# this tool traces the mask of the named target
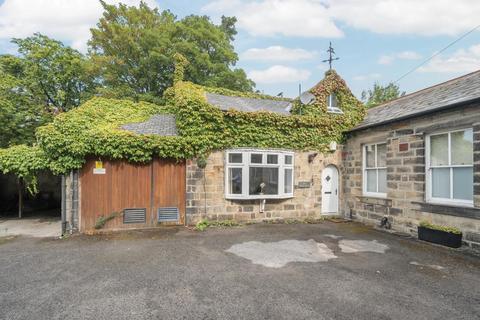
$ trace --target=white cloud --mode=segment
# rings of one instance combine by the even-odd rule
[[[329,7],[330,15],[335,19],[340,20],[356,28],[368,30],[372,32],[386,34],[417,34],[429,36],[434,35],[456,35],[471,29],[478,24],[478,16],[480,16],[480,2],[473,0],[425,0],[420,1],[416,0],[364,0],[360,1],[356,0],[326,0]]]
[[[419,54],[413,51],[404,51],[399,53],[395,56],[399,59],[408,60],[417,60],[422,58],[423,57]]]
[[[242,59],[247,60],[256,60],[279,61],[290,61],[305,60],[310,59],[314,57],[316,53],[299,48],[288,48],[281,46],[272,46],[265,48],[251,48],[245,51],[241,56]]]
[[[378,64],[384,65],[388,65],[390,64],[397,59],[404,60],[417,60],[423,57],[419,54],[413,51],[404,51],[398,53],[387,55],[382,55],[378,60]]]
[[[395,58],[393,56],[389,55],[382,55],[378,60],[378,64],[385,65],[391,64],[394,60]]]
[[[238,19],[238,26],[253,35],[268,36],[276,35],[310,37],[339,37],[344,34],[338,27],[336,23],[344,23],[358,29],[364,29],[375,33],[390,34],[409,34],[429,36],[434,35],[457,35],[470,29],[477,25],[480,14],[480,1],[469,0],[414,0],[272,0],[215,0],[203,7],[203,12],[215,15],[235,15]]]
[[[289,83],[293,83],[307,80],[310,76],[311,72],[307,70],[294,68],[280,65],[275,65],[264,70],[253,70],[248,73],[248,77],[254,81],[259,84]]]
[[[218,0],[210,3],[203,7],[202,11],[210,14],[225,15],[233,15],[237,17],[238,21],[238,27],[244,29],[252,35],[257,36],[277,36],[275,35],[306,37],[326,37],[331,38],[343,36],[343,32],[337,27],[329,15],[328,9],[321,1],[315,0],[269,0],[257,1],[249,0],[245,1],[233,0]]]
[[[458,50],[451,55],[447,56],[440,55],[434,58],[424,66],[418,69],[419,72],[446,73],[466,73],[475,71],[480,69],[480,43],[467,49],[462,49]]]
[[[374,80],[377,79],[381,78],[381,75],[377,73],[372,73],[370,74],[362,75],[358,75],[353,77],[353,80],[358,81]]]
[[[94,27],[103,12],[103,8],[98,0],[5,0],[0,6],[0,39],[9,39],[13,37],[24,37],[31,36],[34,32],[39,32],[56,39],[68,42],[75,48],[84,51],[86,50],[86,43],[90,36],[90,28]],[[112,4],[120,2],[130,5],[138,5],[141,0],[106,0],[107,3]],[[145,2],[151,7],[156,6],[155,0],[149,0]]]

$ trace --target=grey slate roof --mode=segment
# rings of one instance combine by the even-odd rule
[[[287,101],[272,100],[266,99],[261,99],[241,97],[234,97],[211,93],[206,93],[207,102],[218,107],[222,110],[226,111],[230,109],[234,109],[238,111],[248,112],[263,111],[267,111],[276,113],[284,115],[289,115],[290,113],[291,102]]]
[[[175,118],[173,115],[167,114],[158,114],[152,116],[149,120],[139,123],[132,123],[123,125],[122,128],[128,131],[139,134],[149,134],[163,136],[178,136]]]
[[[357,126],[352,131],[378,125],[419,115],[440,110],[450,106],[459,104],[480,98],[480,70],[448,81],[416,92],[404,96],[373,108],[369,109],[364,121]]]

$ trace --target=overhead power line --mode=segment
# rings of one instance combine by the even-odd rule
[[[394,83],[397,83],[404,78],[415,71],[422,66],[455,44],[472,33],[476,30],[480,28],[480,25],[478,25],[462,35],[456,39],[440,50],[438,51],[422,62],[394,81]]]

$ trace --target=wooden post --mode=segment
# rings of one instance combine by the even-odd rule
[[[23,183],[22,178],[18,178],[18,214],[18,218],[20,219],[22,218],[23,204]]]

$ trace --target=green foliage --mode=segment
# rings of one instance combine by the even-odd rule
[[[51,120],[51,114],[46,112],[38,99],[32,96],[28,89],[24,87],[23,80],[14,76],[19,71],[17,70],[19,59],[12,56],[1,56],[0,61],[0,148],[4,148],[16,144],[32,144],[35,140],[34,132],[37,127]]]
[[[22,179],[28,191],[33,194],[37,192],[37,185],[36,174],[40,171],[49,169],[49,160],[43,151],[43,150],[36,146],[31,147],[24,145],[16,145],[18,146],[13,146],[7,149],[0,149],[0,172],[4,174],[10,173]]]
[[[41,34],[37,33],[34,36],[23,39],[14,39],[11,41],[18,46],[18,51],[20,54],[20,65],[18,69],[18,75],[23,81],[23,86],[27,88],[31,94],[46,102],[46,106],[50,109],[56,112],[67,111],[79,105],[92,96],[94,92],[95,88],[94,78],[88,60],[79,52],[59,42]]]
[[[241,226],[239,225],[241,224],[236,221],[232,220],[210,221],[206,219],[205,219],[198,222],[195,227],[195,230],[199,231],[203,231],[205,230],[209,227],[230,227]]]
[[[179,19],[169,11],[159,11],[142,2],[139,7],[128,6],[123,4],[109,5],[102,1],[104,12],[96,27],[91,29],[92,37],[89,43],[91,58],[106,87],[101,91],[111,97],[123,98],[132,96],[134,100],[153,101],[154,97],[161,97],[164,91],[174,83],[175,54],[182,54],[190,63],[185,68],[185,80],[212,86],[224,86],[234,89],[251,91],[254,84],[246,78],[245,72],[241,69],[231,70],[231,67],[239,60],[232,43],[235,33],[235,18],[223,18],[221,25],[215,25],[205,16],[189,16]]]
[[[378,83],[374,83],[373,89],[367,91],[363,90],[361,99],[365,104],[367,108],[370,108],[405,95],[405,92],[400,90],[399,86],[391,82],[387,85],[383,86]]]
[[[455,227],[451,227],[447,226],[436,225],[424,220],[420,222],[419,226],[430,229],[442,231],[455,234],[459,234],[463,233],[459,229]]]
[[[297,150],[316,150],[327,153],[330,141],[341,141],[342,133],[356,125],[363,118],[365,111],[363,105],[354,99],[346,87],[341,86],[343,82],[336,74],[330,73],[320,86],[312,89],[317,96],[326,96],[325,89],[334,90],[341,97],[340,104],[345,114],[331,114],[319,103],[303,115],[293,114],[289,116],[267,112],[243,112],[232,110],[225,112],[207,102],[204,87],[187,82],[179,81],[165,92],[166,107],[144,102],[98,98],[94,98],[77,108],[57,116],[53,122],[37,129],[37,139],[41,150],[36,147],[32,150],[43,151],[40,157],[49,159],[44,165],[49,167],[54,173],[65,173],[73,169],[81,168],[88,157],[103,159],[121,159],[131,162],[148,162],[154,157],[179,159],[204,158],[212,151],[235,147],[282,148]],[[169,113],[175,115],[179,136],[139,135],[122,129],[122,124],[144,122],[157,113]],[[352,104],[345,105],[345,100]]]
[[[106,216],[99,216],[97,220],[94,227],[97,230],[102,229],[108,221],[115,219],[117,217],[121,216],[122,214],[117,212],[113,212],[110,215]]]
[[[154,114],[169,112],[167,108],[145,102],[136,103],[128,100],[117,100],[101,98],[93,98],[82,106],[69,112],[57,116],[52,123],[37,129],[37,137],[40,144],[50,158],[52,170],[56,173],[63,173],[82,166],[88,156],[94,156],[99,158],[118,159],[123,159],[134,162],[148,162],[154,155],[165,158],[191,158],[195,153],[195,141],[191,141],[187,138],[179,137],[148,135],[139,135],[120,129],[123,124],[147,121]]]

